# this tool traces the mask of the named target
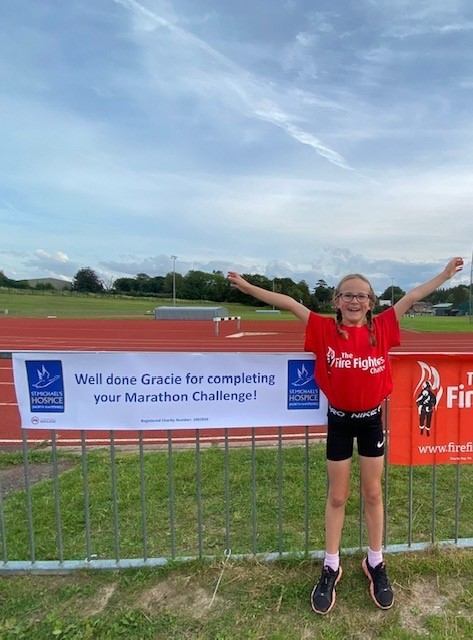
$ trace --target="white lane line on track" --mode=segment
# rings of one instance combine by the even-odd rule
[[[240,338],[248,336],[261,336],[274,335],[278,335],[278,333],[276,332],[239,332],[241,333],[227,335],[226,338]]]

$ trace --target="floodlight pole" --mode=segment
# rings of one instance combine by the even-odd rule
[[[390,278],[391,280],[391,306],[394,306],[394,278]]]
[[[171,258],[173,262],[173,306],[177,305],[176,304],[176,287],[175,274],[176,276],[175,265],[177,257],[178,256],[172,255],[171,254]]]

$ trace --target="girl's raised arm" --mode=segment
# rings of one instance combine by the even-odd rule
[[[398,320],[402,317],[415,302],[421,300],[434,291],[457,273],[461,271],[463,267],[463,259],[460,257],[454,257],[449,262],[443,271],[431,280],[423,284],[416,287],[404,295],[394,306],[396,316]]]
[[[229,271],[228,278],[232,287],[265,303],[279,308],[280,309],[289,311],[305,324],[309,321],[310,310],[290,296],[270,291],[251,284],[241,277],[237,272]]]

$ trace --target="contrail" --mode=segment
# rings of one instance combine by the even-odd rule
[[[248,72],[244,70],[231,60],[197,37],[151,11],[135,0],[112,0],[116,3],[134,12],[139,13],[155,21],[157,25],[167,30],[186,44],[195,46],[232,71],[233,77],[225,79],[225,85],[230,87],[235,91],[246,106],[251,116],[264,120],[283,130],[293,139],[302,144],[310,146],[320,156],[329,162],[341,168],[355,173],[361,177],[366,178],[354,170],[340,154],[326,145],[314,135],[294,125],[289,115],[282,110],[276,102],[265,97],[261,98],[255,97],[255,92],[264,92],[264,85]]]

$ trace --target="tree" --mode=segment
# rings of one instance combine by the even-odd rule
[[[88,267],[78,270],[73,279],[72,289],[73,291],[95,293],[103,292],[104,288],[101,280],[94,270]]]
[[[406,293],[398,286],[389,286],[379,297],[379,299],[384,300],[390,300],[394,299],[394,304],[402,298]]]
[[[54,286],[49,282],[42,283],[44,282],[38,282],[34,288],[39,291],[50,291],[55,290]]]
[[[454,307],[459,307],[463,303],[469,302],[469,287],[466,285],[459,285],[452,289],[452,296]]]
[[[156,277],[151,277],[148,283],[149,289],[149,291],[155,294],[158,294],[163,292],[164,284],[165,279],[164,276],[154,276]]]
[[[329,313],[333,310],[333,306],[332,302],[334,290],[333,287],[329,287],[325,280],[319,279],[316,284],[314,291],[313,298],[313,306],[314,310],[324,313]]]
[[[123,293],[127,293],[135,291],[135,279],[130,277],[120,277],[122,278],[117,278],[114,282],[113,286],[114,290]]]
[[[0,270],[0,286],[5,287],[15,287],[15,281],[10,279],[4,274],[3,270]]]
[[[182,294],[185,299],[194,300],[204,300],[209,299],[207,296],[209,288],[210,275],[208,273],[198,270],[191,270],[183,277],[182,290]]]
[[[230,284],[228,280],[221,271],[215,271],[215,269],[209,277],[207,289],[207,294],[206,299],[218,302],[227,301],[230,290]]]
[[[109,274],[108,276],[102,279],[102,283],[105,290],[105,291],[109,292],[113,291],[115,287],[114,286],[115,279],[113,275]]]
[[[167,294],[171,297],[173,295],[174,281],[175,283],[175,291],[177,299],[183,298],[182,292],[183,284],[183,278],[182,274],[175,272],[168,272],[164,278],[162,290],[163,293]]]
[[[298,282],[294,290],[294,296],[297,300],[301,301],[304,305],[310,308],[311,302],[312,302],[309,287],[305,280],[300,280],[302,281]]]

